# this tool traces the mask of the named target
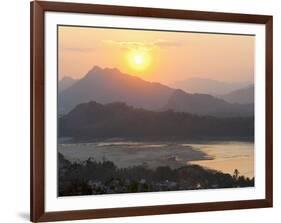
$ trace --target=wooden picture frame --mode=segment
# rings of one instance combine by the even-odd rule
[[[35,222],[100,218],[153,215],[179,213],[240,209],[255,208],[272,207],[273,203],[273,151],[272,147],[273,127],[273,102],[272,98],[273,74],[273,16],[211,12],[179,10],[152,8],[147,8],[101,5],[37,1],[31,2],[31,38],[30,42],[31,50],[30,67],[31,65],[31,123],[31,166],[30,171],[31,177],[30,182],[31,188],[30,192],[31,196],[30,201],[31,221]],[[215,202],[179,204],[135,207],[80,210],[49,212],[45,211],[45,165],[45,157],[44,153],[45,149],[45,90],[44,86],[45,80],[44,74],[45,70],[45,65],[44,61],[45,55],[44,42],[45,28],[45,12],[59,12],[97,14],[157,18],[188,20],[227,22],[254,24],[260,24],[265,25],[265,30],[266,48],[265,52],[266,96],[266,125],[265,148],[266,172],[265,198],[263,199]]]

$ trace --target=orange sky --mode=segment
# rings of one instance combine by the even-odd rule
[[[68,76],[75,78],[79,78],[83,76],[95,65],[102,67],[115,67],[126,73],[138,76],[146,80],[160,82],[166,84],[173,83],[176,81],[196,77],[227,81],[249,81],[253,82],[254,74],[254,36],[212,34],[208,34],[176,32],[150,31],[115,29],[93,28],[73,27],[59,26],[59,77]],[[130,62],[130,58],[137,54],[133,52],[141,52],[145,54],[145,58],[146,64],[143,69],[138,69]]]

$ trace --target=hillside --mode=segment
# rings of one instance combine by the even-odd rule
[[[240,117],[232,118],[218,118],[207,116],[200,117],[192,114],[169,111],[157,112],[134,108],[123,103],[112,103],[105,105],[93,102],[80,104],[68,114],[63,116],[59,120],[59,137],[72,137],[78,140],[93,140],[99,138],[120,138],[155,139],[164,139],[168,140],[179,139],[230,139],[240,138],[249,139],[253,139],[254,133],[254,118],[244,118]]]
[[[176,90],[171,96],[166,104],[163,108],[163,110],[171,110],[201,115],[209,115],[223,117],[248,116],[252,116],[254,113],[254,104],[233,104],[207,94],[189,94],[181,90]]]
[[[254,85],[250,85],[250,86],[236,90],[224,95],[220,96],[219,97],[226,101],[230,103],[251,104],[250,103],[254,104]]]

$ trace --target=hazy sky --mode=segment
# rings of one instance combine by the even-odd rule
[[[141,77],[146,80],[159,82],[167,84],[193,77],[205,78],[226,81],[253,81],[254,73],[254,36],[211,34],[207,34],[180,32],[146,31],[117,29],[91,28],[59,26],[59,77],[68,76],[75,78],[79,78],[83,76],[95,65],[102,67],[119,68],[122,72]]]

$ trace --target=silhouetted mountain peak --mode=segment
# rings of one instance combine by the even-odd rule
[[[108,67],[102,68],[96,65],[87,73],[96,73],[111,74],[119,74],[121,73],[119,69],[115,68],[110,68]]]
[[[99,77],[106,77],[116,75],[116,76],[122,74],[117,68],[102,68],[98,66],[95,65],[92,69],[88,71],[88,73],[80,80],[84,80],[88,81],[94,78]]]
[[[68,76],[64,76],[60,81],[59,79],[59,90],[60,92],[72,86],[77,80],[73,78]]]
[[[103,69],[100,67],[96,65],[92,66],[94,67],[88,72],[91,73],[98,72],[102,72]]]

